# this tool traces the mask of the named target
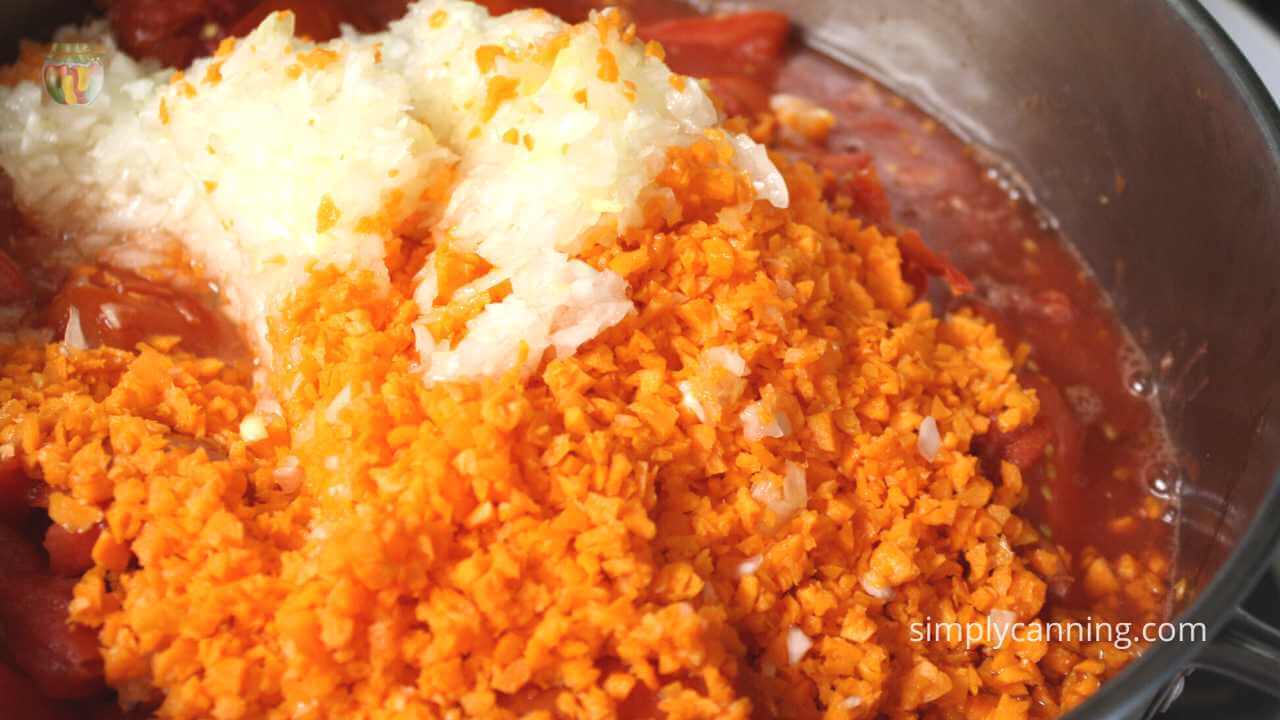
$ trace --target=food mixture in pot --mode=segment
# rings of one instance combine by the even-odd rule
[[[1053,718],[1077,706],[1143,649],[1100,629],[1166,619],[1176,598],[1171,504],[1148,489],[1167,447],[1137,355],[1090,275],[1025,198],[943,125],[867,79],[794,44],[786,16],[756,10],[707,17],[673,3],[507,2],[111,0],[103,17],[57,35],[108,49],[103,94],[89,106],[54,105],[39,83],[46,47],[30,42],[0,76],[0,617],[0,695],[16,718],[177,718]],[[983,631],[940,638],[940,626],[960,623]]]

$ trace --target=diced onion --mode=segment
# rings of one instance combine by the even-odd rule
[[[753,402],[741,411],[739,418],[743,425],[744,435],[748,441],[757,442],[767,437],[772,438],[780,438],[786,436],[790,430],[790,424],[784,413],[776,410],[769,414],[760,402]],[[769,417],[768,423],[764,420]]]
[[[706,423],[707,417],[705,409],[697,397],[691,382],[687,381],[680,381],[677,386],[681,393],[682,397],[682,405],[693,413],[698,418],[699,422]]]
[[[1017,614],[1010,610],[1004,609],[993,609],[989,614],[988,618],[991,626],[995,632],[993,632],[994,638],[1002,642],[1004,639],[1009,637],[1010,630],[1018,618]]]
[[[813,646],[813,641],[798,627],[792,626],[788,631],[786,639],[788,658],[789,664],[794,665],[804,658],[807,653]]]
[[[78,308],[72,306],[69,311],[68,319],[64,334],[63,344],[66,348],[74,350],[84,350],[88,348],[87,341],[83,332]]]
[[[920,454],[925,460],[931,463],[935,460],[941,448],[941,438],[936,420],[931,416],[926,416],[919,425],[917,447]]]
[[[806,474],[804,468],[792,462],[787,462],[783,483],[783,502],[798,510],[807,506],[808,498],[807,491]]]
[[[274,469],[272,473],[273,479],[282,491],[289,493],[296,491],[301,485],[304,475],[303,469],[296,464],[296,458],[293,458],[295,464],[285,464]]]
[[[723,407],[736,401],[746,384],[741,380],[749,374],[749,369],[745,360],[736,349],[726,346],[714,346],[702,350],[697,359],[693,375],[677,384],[682,396],[682,405],[691,412],[703,423],[718,423]]]
[[[893,588],[881,584],[874,578],[868,574],[863,576],[860,583],[862,588],[870,595],[878,599],[885,601],[892,599],[895,594]]]
[[[757,554],[741,562],[737,567],[737,572],[740,578],[752,575],[756,573],[762,565],[763,559],[762,555]]]
[[[265,422],[261,416],[255,413],[250,413],[243,418],[238,429],[243,440],[248,443],[252,443],[260,441],[268,437],[268,433]]]
[[[751,491],[752,497],[765,505],[782,521],[787,520],[797,512],[807,507],[808,499],[806,476],[804,468],[792,462],[787,462],[781,492],[769,481],[762,479],[753,484]]]
[[[733,134],[730,139],[735,151],[735,164],[744,171],[751,183],[759,199],[766,200],[776,208],[787,208],[789,204],[789,192],[785,180],[769,158],[765,148],[752,140],[749,136],[742,134]]]
[[[721,367],[736,377],[745,377],[748,373],[748,367],[743,357],[735,349],[725,346],[716,346],[705,349],[701,354],[701,358],[707,365]]]
[[[326,409],[325,414],[326,421],[330,423],[337,423],[341,412],[350,404],[351,398],[351,386],[347,385],[335,396]]]

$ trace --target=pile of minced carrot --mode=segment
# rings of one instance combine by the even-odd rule
[[[125,704],[143,704],[174,718],[740,717],[883,717],[1012,718],[1054,716],[1081,701],[1133,655],[1105,642],[913,642],[912,622],[1042,621],[1067,614],[1047,608],[1048,579],[1081,575],[1097,618],[1124,583],[1106,562],[1088,573],[1017,513],[1029,490],[1012,464],[987,477],[969,447],[994,425],[1008,433],[1033,421],[1039,402],[1015,377],[1026,352],[1012,353],[984,319],[962,312],[940,318],[906,280],[896,238],[854,219],[857,209],[834,177],[775,155],[791,189],[790,209],[759,203],[732,169],[723,136],[671,154],[658,182],[673,191],[680,211],[591,248],[584,259],[627,278],[637,311],[570,357],[544,360],[535,374],[476,384],[425,385],[416,367],[412,321],[419,315],[407,291],[386,293],[373,279],[318,269],[271,330],[275,359],[269,381],[280,413],[264,412],[247,370],[191,356],[167,337],[129,351],[101,348],[79,351],[27,339],[0,348],[0,436],[50,488],[49,514],[70,530],[105,524],[71,607],[71,620],[98,631],[108,680]],[[395,275],[410,278],[423,253],[388,238]]]

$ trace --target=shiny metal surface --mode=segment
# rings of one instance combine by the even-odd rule
[[[786,11],[802,26],[807,42],[901,91],[1005,162],[1056,219],[1111,293],[1122,316],[1159,370],[1160,399],[1183,451],[1181,574],[1187,581],[1182,617],[1206,622],[1214,634],[1233,623],[1213,653],[1189,644],[1159,644],[1072,715],[1076,717],[1138,717],[1181,671],[1196,664],[1264,676],[1269,648],[1238,641],[1236,607],[1260,574],[1280,537],[1280,123],[1275,106],[1236,51],[1194,1],[1123,0],[1083,4],[1048,0],[757,0],[751,4]],[[18,40],[82,12],[88,3],[8,0],[0,6],[0,57],[13,55]]]
[[[1181,614],[1217,630],[1241,623],[1234,609],[1263,570],[1280,537],[1280,128],[1275,105],[1236,50],[1196,3],[1129,0],[1084,5],[1043,0],[799,2],[767,0],[758,4],[789,12],[805,29],[805,41],[910,97],[1007,164],[1058,223],[1110,292],[1121,315],[1160,371],[1162,404],[1184,456],[1180,573],[1189,583]],[[1073,715],[1077,717],[1139,717],[1153,695],[1206,648],[1183,644],[1158,645]],[[1274,643],[1255,646],[1230,632],[1196,665],[1248,677],[1275,692],[1280,683]]]

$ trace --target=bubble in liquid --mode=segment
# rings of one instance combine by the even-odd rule
[[[1182,475],[1181,467],[1173,463],[1164,463],[1154,466],[1148,476],[1148,486],[1155,495],[1166,497],[1174,493],[1179,486]]]
[[[1152,396],[1155,390],[1155,383],[1152,377],[1148,374],[1144,372],[1133,372],[1128,378],[1126,385],[1130,393],[1138,397],[1146,398]]]

